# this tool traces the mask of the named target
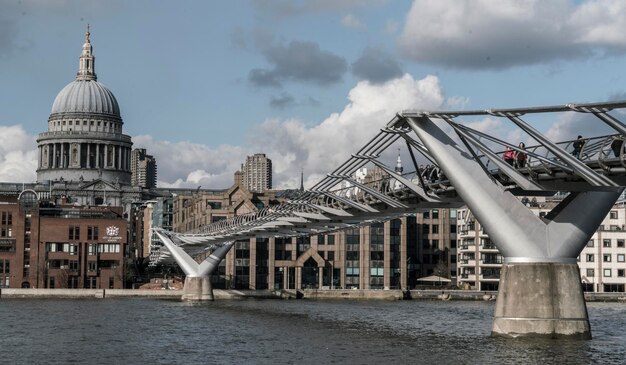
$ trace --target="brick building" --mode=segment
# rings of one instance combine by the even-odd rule
[[[50,288],[122,288],[124,280],[124,257],[127,239],[126,221],[123,217],[121,207],[96,207],[64,205],[56,205],[46,201],[40,201],[34,191],[25,190],[18,196],[0,196],[0,228],[0,286],[17,288],[21,287]]]

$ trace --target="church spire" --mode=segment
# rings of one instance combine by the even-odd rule
[[[95,71],[95,58],[92,53],[93,49],[90,40],[90,27],[88,23],[87,30],[85,34],[85,42],[83,45],[79,63],[79,70],[76,79],[79,80],[98,80]]]
[[[400,153],[400,149],[398,149],[398,153],[397,162],[395,169],[395,173],[396,172],[401,174],[403,171],[403,169],[401,161]]]
[[[304,191],[303,180],[303,168],[301,171],[301,182],[299,190],[302,192]]]

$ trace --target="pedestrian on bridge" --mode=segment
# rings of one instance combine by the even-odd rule
[[[583,147],[585,143],[585,141],[581,135],[578,135],[577,139],[573,144],[574,149],[572,153],[576,158],[580,159],[580,155]]]
[[[618,136],[614,136],[611,144],[611,148],[615,156],[616,157],[620,157],[620,150],[621,150],[624,143],[624,141],[622,137]]]
[[[513,150],[508,146],[506,146],[505,149],[503,157],[504,161],[508,163],[509,165],[514,166],[515,162],[515,151]]]
[[[517,168],[521,168],[525,167],[527,158],[527,156],[524,152],[520,151],[516,151],[515,154],[515,159],[517,167]],[[525,144],[521,141],[518,146],[520,150],[524,150],[525,148]]]

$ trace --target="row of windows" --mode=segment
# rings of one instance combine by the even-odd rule
[[[0,274],[5,273],[5,274],[9,274],[10,272],[10,260],[0,260]]]
[[[12,228],[7,228],[4,227],[0,228],[0,237],[12,237]]]
[[[625,262],[626,256],[625,254],[617,254],[616,256],[617,262],[621,263]],[[603,254],[603,262],[612,262],[612,254]],[[593,254],[586,254],[586,262],[595,262],[595,255]]]
[[[612,277],[613,271],[613,269],[603,269],[603,277]],[[625,269],[615,269],[616,275],[618,277],[625,277],[626,271],[625,273]],[[587,269],[586,272],[586,276],[589,277],[594,277],[595,275],[595,270],[593,269]]]
[[[12,212],[10,211],[2,211],[1,214],[1,219],[0,224],[3,225],[12,225]]]
[[[603,239],[602,241],[602,245],[604,248],[608,248],[612,247],[612,240],[610,239]],[[617,239],[616,242],[616,247],[619,248],[624,248],[625,246],[625,240],[623,239]],[[593,238],[588,242],[587,247],[595,247],[595,243]]]
[[[97,244],[88,244],[88,255],[95,255],[98,253],[120,253],[120,243],[99,243]],[[47,243],[46,248],[47,252],[61,252],[68,253],[71,255],[78,255],[79,251],[79,245],[70,243]]]
[[[88,226],[87,229],[87,240],[98,240],[99,234],[99,227],[95,226]],[[76,240],[80,239],[80,227],[76,226],[70,226],[68,229],[68,239],[71,240]]]
[[[112,130],[113,129],[121,129],[119,125],[112,122],[104,122],[98,121],[97,124],[98,127],[103,126],[106,128],[110,126]],[[81,125],[81,121],[76,121],[74,124],[74,121],[57,121],[52,124],[56,126],[66,125],[73,126],[71,125],[79,126]],[[82,126],[86,126],[88,125],[88,121],[82,121]],[[95,126],[94,121],[90,121],[89,124],[91,126]]]

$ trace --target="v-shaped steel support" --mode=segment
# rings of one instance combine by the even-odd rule
[[[224,244],[215,250],[201,263],[196,262],[190,255],[172,241],[170,237],[160,230],[153,230],[170,252],[173,258],[188,277],[206,277],[212,275],[220,263],[234,244],[234,242],[229,242]]]
[[[623,188],[610,186],[604,191],[591,191],[580,193],[565,201],[552,216],[552,220],[542,220],[521,203],[515,196],[493,183],[476,161],[428,118],[424,117],[418,118],[408,117],[408,123],[444,170],[460,196],[485,228],[507,262],[560,262],[575,263],[576,258],[620,195]]]

